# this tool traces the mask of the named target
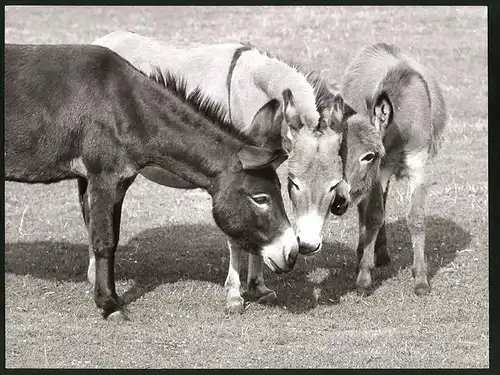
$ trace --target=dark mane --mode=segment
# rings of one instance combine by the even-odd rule
[[[177,77],[168,71],[163,72],[159,67],[154,67],[152,72],[148,76],[149,78],[167,89],[179,99],[190,106],[194,110],[208,119],[220,129],[229,135],[233,136],[247,144],[254,144],[255,142],[245,134],[234,127],[232,123],[227,120],[228,116],[221,103],[216,102],[205,95],[199,87],[196,88],[187,96],[187,81],[182,77]]]
[[[320,75],[315,72],[305,73],[306,78],[311,85],[314,89],[316,100],[316,106],[319,114],[323,117],[327,117],[332,106],[335,95],[330,89],[327,82]]]
[[[309,84],[313,87],[315,95],[316,108],[321,117],[327,117],[330,109],[332,105],[335,94],[331,92],[326,81],[318,74],[313,71],[309,71],[304,68],[297,62],[289,58],[282,55],[272,53],[268,51],[264,51],[259,49],[250,43],[248,42],[243,43],[256,49],[261,53],[269,58],[274,58],[280,61],[296,70],[300,73],[304,75]]]

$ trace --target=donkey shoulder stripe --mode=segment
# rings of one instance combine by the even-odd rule
[[[231,112],[231,107],[230,103],[231,99],[231,83],[234,69],[239,58],[243,52],[250,50],[254,48],[252,45],[247,44],[235,50],[234,54],[229,67],[226,83],[228,94],[228,109],[229,121],[232,121]]]

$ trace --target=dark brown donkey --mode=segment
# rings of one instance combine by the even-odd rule
[[[372,284],[371,271],[374,267],[388,264],[390,260],[386,246],[385,209],[390,177],[394,175],[398,179],[405,177],[410,181],[411,206],[407,219],[407,225],[412,238],[414,289],[417,295],[427,294],[430,289],[427,277],[427,266],[424,252],[427,185],[424,173],[429,160],[436,155],[447,116],[442,92],[436,80],[410,56],[393,45],[378,44],[363,48],[345,71],[340,94],[335,97],[332,117],[345,132],[341,151],[347,180],[350,186],[351,204],[358,204],[359,234],[357,278],[356,285],[361,292],[368,290]]]
[[[114,265],[115,253],[119,238],[121,208],[126,191],[142,168],[151,165],[161,167],[178,179],[207,190],[212,197],[214,218],[218,226],[244,250],[256,252],[276,272],[286,272],[293,268],[298,252],[298,242],[285,212],[280,192],[280,184],[274,168],[287,157],[282,145],[283,108],[276,99],[268,102],[256,113],[253,121],[274,130],[266,143],[256,146],[252,139],[222,124],[217,107],[197,90],[186,97],[185,87],[170,76],[147,77],[118,55],[105,47],[85,45],[13,45],[5,44],[5,171],[7,180],[29,183],[52,183],[69,179],[78,179],[82,210],[88,231],[91,251],[95,257],[95,301],[106,317],[112,314],[119,319],[126,319],[115,290]]]

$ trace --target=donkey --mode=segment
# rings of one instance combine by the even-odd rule
[[[445,104],[441,89],[435,78],[409,55],[395,46],[382,43],[363,48],[346,69],[342,82],[342,92],[335,97],[332,109],[332,120],[345,132],[341,151],[347,180],[350,187],[350,204],[357,204],[359,219],[359,237],[356,287],[361,292],[367,292],[372,284],[371,271],[375,266],[387,265],[390,261],[386,245],[385,210],[390,178],[394,175],[397,179],[408,178],[410,183],[411,206],[407,218],[407,227],[412,237],[414,290],[416,295],[426,295],[430,290],[427,275],[427,264],[424,252],[425,233],[426,200],[428,184],[425,180],[425,170],[428,163],[438,152],[447,119]]]
[[[260,51],[252,45],[237,43],[200,45],[188,48],[184,48],[126,31],[117,31],[96,40],[93,44],[105,46],[115,51],[146,73],[156,65],[186,79],[188,93],[198,87],[209,94],[211,99],[219,103],[226,112],[226,119],[237,129],[264,142],[270,136],[268,127],[256,127],[252,119],[261,106],[272,98],[283,99],[285,118],[288,128],[285,136],[293,146],[288,165],[288,189],[296,219],[296,231],[299,243],[299,252],[304,255],[312,255],[322,248],[321,232],[331,204],[335,200],[336,214],[342,214],[347,208],[347,189],[342,177],[342,164],[338,154],[341,136],[326,125],[333,98],[325,82],[313,73],[302,73],[298,68]],[[277,294],[265,285],[261,257],[250,253],[248,273],[248,289],[251,295],[260,302],[274,302]],[[240,248],[229,240],[230,264],[226,284],[227,289],[240,290],[239,270]],[[141,172],[143,176],[164,186],[164,171],[149,166]],[[294,98],[282,98],[282,91],[289,87],[294,94]],[[243,298],[239,307],[243,310]]]
[[[17,45],[5,44],[5,170],[7,180],[28,183],[51,183],[77,178],[82,212],[89,236],[94,271],[87,276],[95,283],[94,300],[106,318],[113,314],[117,319],[127,319],[115,290],[114,262],[119,236],[121,210],[125,193],[140,171],[147,166],[154,165],[194,187],[205,189],[212,197],[212,212],[217,226],[241,249],[259,255],[274,273],[287,272],[293,268],[298,254],[297,238],[285,213],[278,176],[274,170],[287,156],[283,143],[284,109],[277,99],[269,100],[257,112],[252,121],[255,126],[267,127],[271,136],[258,146],[253,139],[224,124],[219,107],[197,90],[188,95],[182,82],[170,75],[159,74],[148,77],[114,52],[104,47],[88,45]],[[228,306],[235,301],[231,293],[226,296]],[[293,99],[292,93],[285,90],[287,98]]]

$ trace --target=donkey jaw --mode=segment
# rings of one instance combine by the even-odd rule
[[[261,254],[265,264],[274,272],[277,273],[288,272],[292,270],[295,264],[298,253],[298,243],[293,229],[290,227],[285,230],[281,236],[276,239],[270,244],[262,247]]]

